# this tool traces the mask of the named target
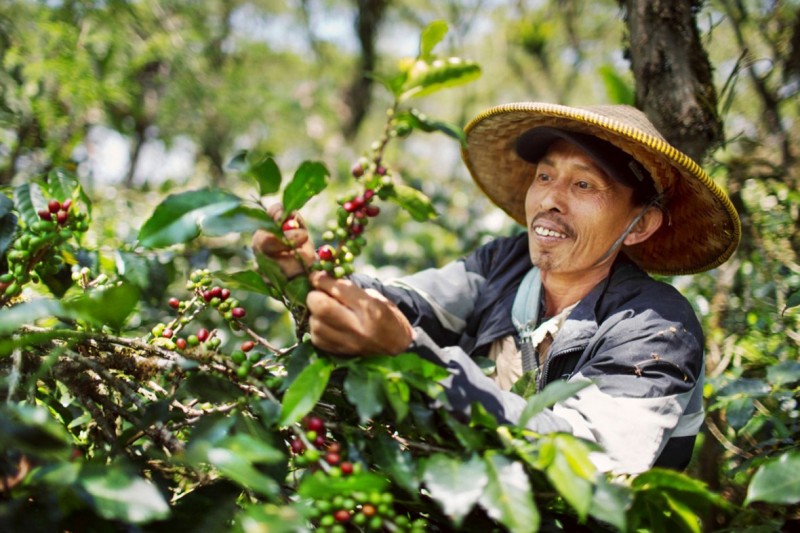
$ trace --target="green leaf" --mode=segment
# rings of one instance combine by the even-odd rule
[[[398,99],[403,101],[413,97],[425,96],[441,90],[470,82],[478,78],[482,72],[480,66],[476,63],[455,57],[444,59],[436,59],[430,62],[422,59],[416,60],[409,69],[405,80],[401,88],[401,93]]]
[[[264,440],[258,439],[251,435],[246,433],[230,436],[218,442],[216,447],[220,448],[224,448],[233,452],[239,457],[255,464],[274,463],[279,462],[285,459],[284,453],[267,444]]]
[[[30,454],[35,457],[65,460],[70,455],[72,439],[61,424],[53,418],[48,410],[40,407],[15,404],[2,404],[0,408],[0,450],[15,450]]]
[[[797,290],[788,296],[785,307],[784,311],[790,309],[794,307],[800,306],[800,290]]]
[[[49,173],[47,178],[46,189],[51,197],[62,202],[67,199],[75,200],[79,200],[81,204],[80,208],[91,214],[92,203],[89,197],[82,188],[78,179],[74,174],[67,172],[63,169],[55,169]]]
[[[24,183],[14,189],[14,202],[17,210],[27,226],[30,227],[40,220],[37,212],[46,207],[47,203],[41,188],[38,183]]]
[[[241,199],[233,194],[221,190],[205,188],[200,190],[189,191],[168,196],[162,203],[158,205],[149,219],[145,221],[139,232],[138,238],[142,246],[149,248],[156,248],[189,242],[200,235],[201,224],[208,218],[221,215],[241,205]]]
[[[257,183],[260,196],[266,196],[276,193],[280,188],[282,178],[280,170],[275,160],[271,157],[266,157],[257,162],[250,167],[248,173],[254,177]]]
[[[39,299],[18,304],[12,307],[0,308],[0,336],[8,335],[14,332],[24,325],[34,323],[38,320],[44,318],[63,314],[64,310],[59,301],[46,299]]]
[[[595,488],[589,514],[599,520],[610,524],[620,531],[627,531],[627,510],[631,505],[633,498],[632,492],[628,487],[621,484],[613,483],[607,480],[605,476],[597,476],[597,484]]]
[[[489,480],[487,474],[487,466],[479,456],[473,455],[466,461],[460,458],[456,458],[440,453],[432,455],[425,463],[423,481],[431,496],[442,508],[445,514],[452,519],[457,528],[469,513],[481,496]]]
[[[334,365],[326,359],[320,358],[303,369],[290,386],[283,397],[280,425],[287,426],[299,421],[304,416],[316,405],[325,390]]]
[[[317,162],[305,161],[301,165],[296,172],[291,182],[288,184],[283,192],[283,197],[282,202],[287,216],[293,212],[300,209],[312,198],[324,190],[327,185],[329,173],[326,167],[321,163]]]
[[[395,128],[399,131],[408,131],[412,129],[419,130],[428,133],[435,132],[439,132],[457,140],[463,148],[466,146],[466,136],[462,128],[447,122],[432,119],[425,114],[415,109],[411,109],[397,114],[394,120]]]
[[[336,478],[329,476],[322,472],[316,472],[312,475],[306,476],[298,488],[298,493],[305,498],[322,499],[328,499],[336,495],[349,494],[356,492],[384,492],[388,487],[388,481],[384,476],[369,472],[358,472],[349,476]]]
[[[256,261],[259,274],[267,279],[272,286],[282,293],[288,281],[278,263],[274,260],[262,254],[256,254]]]
[[[480,451],[487,447],[485,432],[467,425],[461,423],[452,416],[445,412],[442,415],[446,424],[452,431],[455,437],[463,449],[467,451]],[[481,405],[477,402],[474,402],[474,405]]]
[[[635,94],[631,83],[618,74],[617,70],[612,65],[603,65],[598,70],[599,76],[605,86],[608,97],[608,102],[615,104],[635,105]]]
[[[751,419],[755,409],[754,399],[750,397],[736,397],[727,402],[725,411],[726,419],[731,427],[738,430],[745,426]]]
[[[294,507],[264,503],[245,505],[243,510],[237,514],[230,531],[237,533],[299,533],[311,531],[307,526],[307,521]],[[219,531],[223,526],[221,523]]]
[[[800,362],[796,361],[783,361],[774,365],[767,367],[767,379],[769,383],[775,386],[784,386],[800,382]]]
[[[121,283],[105,288],[94,289],[83,293],[78,297],[64,302],[64,308],[73,313],[75,317],[100,326],[106,325],[115,330],[122,329],[126,321],[138,304],[140,293],[138,287],[128,283]]]
[[[13,213],[14,204],[12,200],[0,192],[0,257],[4,254],[13,240],[18,226],[18,220],[16,214]]]
[[[375,440],[372,449],[372,457],[381,472],[387,473],[390,477],[410,494],[414,494],[418,493],[419,487],[419,480],[417,476],[416,467],[411,454],[402,449],[397,441],[384,433],[380,433]]]
[[[487,484],[479,500],[480,505],[485,508],[489,516],[503,525],[510,531],[516,533],[528,533],[538,531],[540,524],[540,515],[536,507],[530,482],[522,464],[496,453],[488,452],[484,459]]]
[[[236,171],[247,171],[249,165],[248,162],[248,156],[249,152],[246,150],[240,150],[235,154],[227,164],[225,168]]]
[[[212,465],[225,477],[245,488],[255,491],[266,496],[276,496],[280,491],[279,484],[273,479],[263,473],[254,466],[254,462],[241,453],[241,443],[226,439],[214,445],[207,441],[201,440],[196,442],[187,452],[187,458],[191,463],[204,462]],[[225,445],[232,442],[236,443],[233,450]]]
[[[232,233],[239,233],[250,234],[259,229],[265,229],[273,233],[280,229],[276,222],[262,209],[241,205],[219,215],[205,218],[200,222],[200,226],[202,233],[208,236],[223,236]]]
[[[410,392],[409,386],[405,382],[398,378],[385,379],[383,382],[385,396],[388,400],[394,411],[398,422],[403,420],[407,416],[409,408]]]
[[[560,380],[549,383],[540,393],[530,397],[526,406],[521,413],[518,425],[523,427],[537,414],[546,408],[553,406],[557,403],[573,396],[579,391],[591,384],[589,381],[563,381]]]
[[[304,276],[297,276],[286,283],[283,290],[285,295],[294,307],[304,307],[306,303],[306,298],[310,290],[310,283],[308,277]]]
[[[432,51],[443,39],[449,31],[448,24],[444,21],[438,20],[432,22],[423,29],[420,38],[419,57],[426,60],[432,58]]]
[[[589,458],[589,450],[585,445],[572,435],[561,434],[547,435],[542,442],[542,446],[553,446],[552,461],[545,469],[546,475],[556,489],[575,510],[580,520],[585,520],[590,508],[592,500],[592,481],[595,476],[595,470]]]
[[[414,220],[422,222],[436,218],[436,213],[429,198],[420,191],[404,184],[398,183],[394,185],[392,193],[388,196],[388,200],[396,204],[410,214]]]
[[[225,283],[228,288],[234,290],[243,290],[259,294],[267,295],[271,295],[270,287],[258,273],[252,270],[246,270],[229,274],[223,271],[218,271],[213,273],[214,277]]]
[[[360,365],[354,365],[349,368],[347,376],[344,383],[344,390],[349,402],[355,406],[360,418],[361,423],[365,423],[375,415],[382,411],[384,402],[383,393],[383,377],[381,373],[366,368]]]
[[[231,402],[236,400],[241,397],[242,392],[231,380],[218,375],[206,372],[193,372],[181,383],[181,388],[186,390],[191,396],[199,400],[218,403]]]
[[[104,465],[84,468],[81,472],[78,481],[79,485],[91,496],[90,504],[100,516],[110,520],[120,520],[127,523],[145,523],[153,520],[165,518],[169,515],[169,507],[163,496],[154,485],[139,477],[130,474],[120,467]]]
[[[536,377],[537,372],[534,370],[524,373],[512,386],[511,391],[512,392],[524,398],[529,398],[538,393],[538,383]]]
[[[724,386],[717,394],[718,398],[727,396],[732,397],[738,396],[761,397],[770,393],[771,389],[768,383],[761,379],[753,378],[739,378],[734,381]]]
[[[800,451],[790,451],[779,456],[768,460],[760,466],[753,476],[747,491],[745,505],[758,501],[780,505],[792,505],[800,502],[800,477],[798,473],[800,469]]]

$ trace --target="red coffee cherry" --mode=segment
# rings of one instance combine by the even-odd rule
[[[282,225],[282,229],[283,231],[287,231],[291,230],[298,229],[300,228],[300,224],[297,220],[293,218],[288,218],[290,219],[285,220]]]
[[[335,466],[339,464],[341,460],[341,456],[337,453],[329,452],[325,454],[325,461],[329,464],[333,466]]]
[[[171,328],[165,328],[162,333],[162,337],[165,338],[170,338],[173,336],[174,332]]]
[[[52,220],[52,215],[50,211],[48,210],[41,210],[37,212],[40,219],[50,221]]]
[[[222,301],[223,301],[227,300],[230,296],[231,295],[231,291],[229,289],[223,288],[220,293],[220,297]]]
[[[348,461],[343,461],[340,466],[340,469],[343,475],[349,475],[353,473],[354,469],[354,467],[352,463]]]
[[[231,310],[231,312],[232,316],[236,318],[242,318],[247,315],[246,314],[246,310],[244,308],[240,307],[236,307]]]
[[[252,350],[255,346],[255,342],[251,340],[247,340],[242,343],[240,347],[243,352],[248,352]]]
[[[199,341],[201,342],[205,342],[209,337],[209,332],[206,328],[202,328],[200,329],[199,329],[196,335]]]
[[[72,200],[71,199],[67,199],[63,201],[61,205],[61,209],[66,212],[67,210],[68,212],[72,204]]]
[[[290,443],[290,447],[292,451],[296,454],[300,454],[304,451],[305,447],[305,446],[301,439],[299,438],[294,438]]]
[[[187,343],[186,339],[182,338],[177,338],[179,339],[176,339],[175,343],[178,349],[182,350],[186,348],[187,344]]]
[[[345,509],[340,509],[335,512],[334,515],[335,520],[340,523],[345,523],[350,521],[351,516],[349,511]]]
[[[177,298],[173,297],[168,300],[168,305],[174,309],[178,309],[180,305],[180,300]]]
[[[48,204],[48,208],[50,212],[54,214],[61,210],[63,208],[62,207],[61,203],[57,200],[51,200]]]
[[[63,225],[67,222],[69,216],[67,212],[62,210],[61,210],[57,212],[56,217],[58,224]]]
[[[318,250],[318,254],[320,259],[326,261],[332,260],[334,256],[334,249],[329,245],[322,245]]]
[[[306,428],[310,431],[322,432],[325,427],[325,423],[320,417],[313,416],[307,419]]]

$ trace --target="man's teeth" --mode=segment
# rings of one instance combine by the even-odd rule
[[[568,238],[565,234],[537,226],[538,227],[534,227],[534,231],[537,235],[549,237]]]

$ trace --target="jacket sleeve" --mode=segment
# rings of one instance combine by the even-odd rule
[[[454,413],[465,418],[469,416],[472,404],[476,402],[497,418],[498,422],[516,424],[527,403],[525,399],[518,395],[501,389],[462,349],[456,346],[440,347],[434,343],[424,330],[416,329],[417,335],[409,350],[428,360],[446,368],[451,375],[442,382],[451,409]],[[547,433],[560,431],[565,432],[570,431],[571,427],[564,419],[555,415],[552,411],[547,410],[532,419],[527,426],[541,433]]]

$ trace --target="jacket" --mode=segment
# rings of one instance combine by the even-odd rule
[[[697,434],[703,422],[703,332],[690,303],[673,286],[654,280],[621,253],[607,278],[597,285],[576,305],[554,339],[540,376],[539,389],[556,380],[589,380],[591,384],[572,397],[533,417],[526,426],[539,433],[568,432],[599,444],[604,452],[592,457],[599,470],[635,474],[656,466],[683,469],[689,462]],[[523,276],[531,269],[526,233],[512,237],[495,239],[463,258],[438,269],[430,269],[387,283],[359,275],[353,277],[358,286],[374,288],[396,303],[415,328],[416,338],[408,350],[449,369],[451,375],[443,382],[450,405],[457,414],[468,415],[473,402],[479,402],[502,423],[516,423],[528,401],[513,393],[501,390],[471,358],[486,354],[494,341],[517,333],[511,319],[511,307]]]

